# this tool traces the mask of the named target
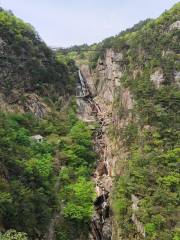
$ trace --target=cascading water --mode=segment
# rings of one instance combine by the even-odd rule
[[[101,110],[99,106],[92,97],[86,82],[80,70],[79,71],[79,82],[77,88],[77,99],[79,110],[80,116],[82,120],[88,121],[88,119],[84,117],[84,111],[88,110],[85,108],[90,108],[90,113],[91,117],[95,121],[99,123],[99,128],[95,135],[94,139],[95,143],[95,150],[101,158],[97,161],[96,168],[94,174],[93,179],[96,185],[96,189],[97,197],[94,203],[95,212],[92,218],[90,229],[89,240],[111,240],[111,224],[109,207],[109,192],[104,185],[102,181],[103,177],[109,176],[108,171],[108,163],[106,162],[105,153],[106,148],[105,144],[103,140],[103,133],[102,129],[105,124],[103,116]],[[81,107],[84,106],[84,108]]]
[[[81,97],[86,97],[89,93],[89,92],[86,85],[83,77],[80,70],[78,72],[80,83],[80,85],[82,93]]]

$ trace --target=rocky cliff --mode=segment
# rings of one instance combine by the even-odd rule
[[[0,96],[1,106],[4,110],[20,112],[31,112],[40,117],[44,116],[45,113],[50,112],[46,102],[55,102],[60,104],[63,96],[74,93],[76,79],[77,79],[76,69],[73,61],[69,60],[65,62],[60,61],[53,51],[42,41],[37,33],[31,25],[24,22],[16,17],[10,12],[0,9],[0,33],[1,31],[0,40]]]
[[[94,120],[99,122],[100,127],[97,134],[95,138],[96,151],[100,157],[97,163],[96,170],[94,174],[94,180],[96,184],[97,202],[99,201],[99,205],[95,203],[95,208],[97,208],[104,202],[99,199],[103,197],[104,194],[108,194],[108,209],[111,204],[113,180],[114,177],[119,175],[122,170],[115,166],[119,163],[117,163],[117,151],[120,152],[119,146],[117,142],[111,139],[109,132],[111,127],[114,125],[118,127],[117,124],[121,125],[121,127],[125,127],[125,126],[132,117],[130,113],[133,108],[133,99],[131,95],[129,90],[124,88],[121,89],[122,96],[121,97],[121,103],[124,109],[127,113],[126,117],[122,120],[117,119],[116,113],[114,105],[114,99],[116,98],[117,90],[121,86],[120,79],[122,75],[122,71],[120,66],[120,62],[123,61],[123,57],[121,53],[117,53],[111,49],[107,49],[104,59],[99,59],[97,66],[95,71],[90,71],[89,65],[81,65],[80,68],[83,76],[86,81],[94,103],[98,106],[97,110],[94,113],[93,110],[88,112],[97,116]],[[94,224],[97,224],[96,231],[99,231],[99,237],[96,236],[89,239],[101,239],[108,240],[112,239],[112,228],[113,224],[112,223],[113,219],[112,214],[112,208],[108,210],[108,214],[103,223],[99,219],[98,213],[94,217]],[[126,153],[122,150],[121,154],[126,155]],[[99,224],[96,223],[99,221]]]
[[[179,239],[178,220],[177,212],[178,206],[178,188],[179,182],[178,161],[180,153],[179,145],[179,102],[180,70],[179,59],[180,3],[155,20],[144,21],[114,37],[108,38],[98,45],[89,46],[84,45],[86,52],[81,58],[76,52],[75,59],[79,68],[79,79],[78,83],[77,69],[66,51],[65,56],[60,52],[56,54],[49,49],[31,26],[18,19],[11,13],[0,9],[0,85],[0,109],[6,113],[0,113],[0,165],[0,187],[2,191],[0,198],[0,204],[3,210],[0,216],[0,228],[3,232],[10,228],[26,232],[31,239],[66,239],[71,240],[78,239],[86,240],[89,234],[89,240],[138,240],[142,239],[175,240]],[[38,133],[44,141],[39,143],[31,140]],[[68,98],[76,93],[76,103]],[[34,113],[29,115],[20,113]],[[72,53],[73,49],[68,50]],[[95,198],[93,189],[96,193]]]
[[[102,124],[100,130],[100,139],[96,138],[95,140],[100,159],[97,165],[95,173],[96,191],[98,196],[102,196],[104,191],[109,194],[108,202],[110,207],[108,224],[104,222],[101,227],[101,235],[98,239],[144,239],[174,239],[178,236],[176,208],[177,204],[177,193],[178,175],[176,167],[179,152],[178,147],[178,129],[179,87],[179,49],[178,44],[180,5],[178,4],[156,20],[150,21],[136,31],[124,33],[118,37],[105,41],[101,45],[102,49],[107,44],[113,46],[102,51],[93,69],[90,61],[89,65],[80,64],[81,71],[91,93],[91,97],[98,107],[97,114],[99,120]],[[169,206],[171,206],[170,214],[168,212]],[[108,233],[112,232],[111,238]]]

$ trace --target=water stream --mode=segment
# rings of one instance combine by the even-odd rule
[[[96,189],[97,197],[94,203],[95,212],[92,218],[90,229],[89,240],[111,240],[111,227],[110,218],[109,193],[105,187],[103,181],[103,176],[109,176],[108,169],[105,155],[106,147],[105,143],[103,140],[103,133],[102,129],[106,124],[103,115],[99,106],[92,96],[85,79],[79,69],[79,82],[77,87],[78,91],[77,98],[81,97],[85,103],[84,102],[84,106],[88,106],[91,110],[91,114],[99,125],[98,131],[95,132],[94,140],[95,144],[95,151],[99,154],[99,158],[97,162],[95,172],[94,170],[93,180],[96,185]],[[81,108],[82,118],[83,119],[83,113]]]
[[[106,124],[103,115],[99,106],[93,98],[86,82],[80,70],[79,71],[79,81],[76,88],[76,93],[79,116],[80,116],[82,120],[88,122],[87,115],[85,112],[88,112],[88,117],[91,117],[90,121],[95,121],[99,124],[99,128],[94,134],[94,149],[97,153],[99,155],[99,159],[97,161],[93,176],[93,180],[96,185],[96,189],[97,197],[94,203],[94,207],[95,211],[91,221],[89,235],[89,240],[111,240],[111,227],[110,214],[109,193],[104,185],[102,176],[109,176],[108,169],[108,164],[106,160],[105,152],[107,147],[103,139],[104,131],[103,133],[102,129]],[[55,227],[60,217],[60,213],[55,211],[52,218],[47,232],[44,239],[49,240],[55,240]],[[59,177],[54,188],[58,191],[60,186],[60,180]]]

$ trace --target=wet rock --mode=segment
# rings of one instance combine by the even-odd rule
[[[89,88],[89,90],[92,96],[94,96],[96,93],[96,91],[94,83],[91,72],[90,73],[90,69],[88,65],[82,65],[80,68],[81,71],[83,75],[86,80],[87,84]]]
[[[104,174],[107,174],[107,170],[105,165],[104,162],[101,162],[98,164],[97,171],[100,177],[101,176]]]
[[[95,119],[93,115],[92,114],[92,110],[90,105],[85,99],[81,98],[77,98],[76,103],[77,101],[77,114],[80,119],[86,122],[95,122]]]
[[[102,231],[102,240],[111,240],[112,236],[112,229],[111,224],[112,226],[110,219],[106,219],[106,220],[103,226]]]
[[[95,149],[97,153],[98,153],[100,157],[99,161],[97,161],[96,170],[93,176],[93,179],[96,185],[97,200],[94,203],[95,213],[92,219],[90,229],[89,239],[94,240],[109,240],[111,235],[111,226],[110,221],[106,221],[109,219],[109,204],[108,200],[109,196],[109,192],[106,189],[106,184],[109,183],[107,165],[106,161],[104,161],[104,156],[106,145],[104,140],[104,136],[107,130],[103,127],[107,124],[105,121],[104,115],[101,110],[101,109],[95,99],[93,99],[90,90],[93,87],[89,87],[84,77],[85,74],[89,79],[88,81],[91,82],[90,78],[87,74],[87,69],[83,68],[84,74],[79,74],[80,80],[80,84],[81,86],[77,89],[81,92],[78,94],[83,96],[81,98],[77,97],[78,113],[79,118],[86,122],[92,119],[99,123],[99,129],[94,138],[95,144]],[[89,91],[89,94],[87,95],[84,94],[85,91]],[[107,98],[110,96],[105,96]],[[106,176],[107,178],[105,182]],[[100,65],[103,66],[103,64]]]
[[[102,238],[101,231],[102,233],[102,229],[101,216],[100,218],[99,214],[95,213],[93,217],[92,218],[91,226],[91,230],[89,238],[91,240],[103,240]]]

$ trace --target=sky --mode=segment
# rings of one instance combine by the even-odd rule
[[[7,10],[12,10],[15,15],[34,26],[44,41],[51,47],[68,47],[74,45],[78,45],[86,43],[90,44],[101,41],[105,38],[117,34],[121,31],[132,26],[136,23],[147,18],[157,18],[161,13],[170,8],[179,1],[175,0],[0,0],[0,6]]]

